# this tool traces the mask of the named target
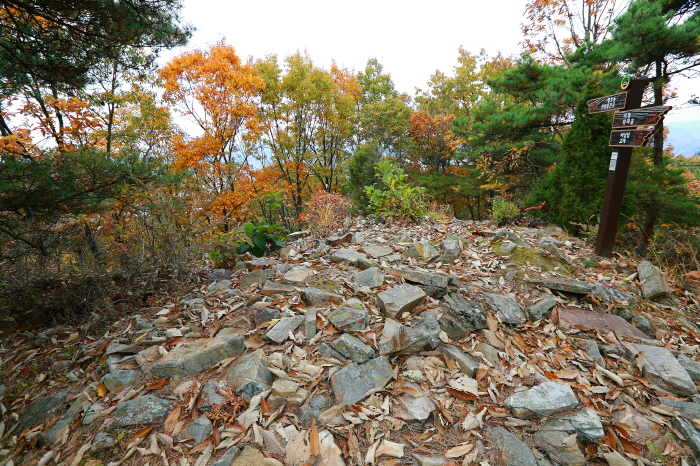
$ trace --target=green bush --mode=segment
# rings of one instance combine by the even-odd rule
[[[405,181],[406,175],[403,169],[395,166],[386,160],[375,165],[378,171],[377,177],[379,177],[384,189],[380,189],[375,186],[366,186],[365,191],[369,200],[369,210],[379,215],[396,217],[408,220],[415,220],[422,217],[426,214],[428,206],[425,200],[425,188],[410,186]]]
[[[268,248],[272,249],[284,247],[285,231],[283,227],[277,224],[269,224],[264,222],[255,224],[249,223],[243,226],[248,241],[241,241],[236,250],[239,254],[244,254],[248,252],[257,257],[262,257],[268,252]]]
[[[520,215],[520,210],[516,204],[511,201],[499,196],[492,199],[491,203],[490,218],[498,223],[499,225],[509,223]]]

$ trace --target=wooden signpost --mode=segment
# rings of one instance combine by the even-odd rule
[[[647,129],[640,128],[658,125],[671,107],[665,106],[638,108],[641,104],[644,90],[650,80],[645,77],[637,79],[624,78],[621,87],[625,92],[595,99],[588,102],[589,113],[595,113],[619,110],[614,114],[609,146],[614,147],[611,157],[604,200],[594,252],[599,256],[610,257],[613,250],[633,148],[646,146],[657,128]]]

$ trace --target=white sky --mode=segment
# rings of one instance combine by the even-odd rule
[[[297,51],[306,51],[316,64],[327,68],[334,59],[339,65],[358,71],[363,70],[369,58],[376,58],[391,76],[398,90],[413,96],[416,88],[425,88],[429,78],[437,69],[449,75],[457,64],[459,45],[476,55],[483,47],[491,57],[499,51],[505,55],[518,55],[521,51],[520,24],[523,18],[526,0],[433,0],[428,2],[412,0],[353,0],[349,2],[335,2],[331,0],[264,0],[259,2],[226,0],[184,0],[183,19],[197,28],[188,47],[163,53],[162,63],[184,51],[197,48],[204,49],[221,39],[232,45],[243,60],[251,56],[261,58],[269,54],[277,54],[281,59]],[[700,120],[700,108],[681,108],[681,104],[689,99],[692,94],[700,94],[700,79],[679,81],[679,100],[669,103],[677,107],[667,116],[667,120]]]

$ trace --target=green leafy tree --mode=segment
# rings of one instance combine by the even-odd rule
[[[380,162],[382,156],[380,151],[376,145],[368,144],[364,144],[359,146],[347,162],[347,170],[346,183],[343,191],[351,197],[354,208],[363,213],[368,212],[369,198],[365,188],[374,184],[376,180],[375,174],[376,170],[375,166]]]

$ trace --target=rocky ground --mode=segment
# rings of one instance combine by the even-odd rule
[[[594,257],[590,247],[556,229],[496,228],[494,224],[457,221],[404,227],[358,220],[350,231],[320,240],[297,234],[278,257],[240,262],[233,271],[215,270],[206,285],[156,306],[137,310],[99,336],[71,327],[4,330],[0,352],[0,465],[48,465],[281,466],[365,464],[438,466],[450,464],[493,466],[605,465],[616,466],[696,465],[700,459],[700,401],[696,382],[700,380],[697,282],[673,283],[648,262],[639,263],[619,256],[609,260]]]

